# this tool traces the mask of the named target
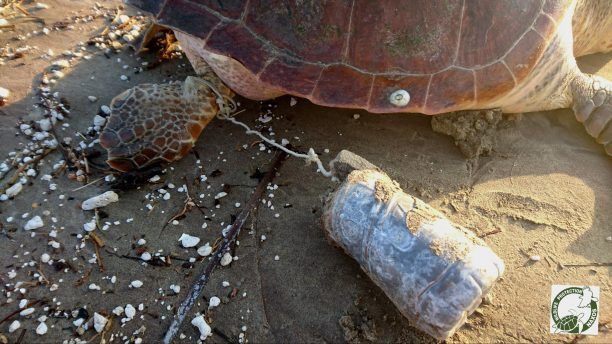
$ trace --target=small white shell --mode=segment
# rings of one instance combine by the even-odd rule
[[[395,91],[389,96],[389,100],[394,106],[399,107],[403,107],[407,105],[410,101],[410,96],[408,92],[405,90],[401,89]]]
[[[196,316],[191,322],[191,324],[198,328],[198,329],[200,333],[200,338],[201,340],[205,340],[208,336],[212,335],[211,327],[207,324],[203,316],[201,315]]]
[[[118,195],[113,191],[108,191],[100,195],[92,197],[84,201],[80,207],[84,210],[92,210],[96,208],[104,207],[110,204],[110,203],[117,202],[119,199]]]

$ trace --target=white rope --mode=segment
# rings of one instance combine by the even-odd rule
[[[325,176],[333,178],[332,172],[326,170],[322,162],[312,147],[309,149],[307,154],[298,153],[287,148],[266,137],[258,131],[252,129],[246,124],[237,120],[233,117],[238,114],[233,112],[238,108],[235,102],[232,98],[222,95],[210,81],[202,78],[197,78],[198,81],[206,85],[216,96],[216,102],[220,108],[217,117],[223,120],[226,120],[244,128],[247,135],[253,134],[257,136],[267,143],[279,149],[292,156],[303,159],[309,164],[313,162],[317,163],[318,171]]]
[[[332,173],[326,170],[322,162],[318,157],[313,148],[309,149],[307,154],[304,154],[293,151],[267,138],[262,134],[259,131],[253,130],[246,124],[237,120],[232,116],[228,116],[227,114],[220,112],[218,116],[221,119],[229,121],[244,128],[247,135],[253,134],[256,135],[267,143],[279,149],[292,156],[303,159],[309,164],[313,162],[317,163],[318,171],[326,177],[333,177]]]

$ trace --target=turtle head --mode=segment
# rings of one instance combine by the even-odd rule
[[[222,85],[216,85],[209,80],[197,77],[188,77],[184,82],[164,84],[141,84],[120,94],[111,103],[111,113],[100,135],[100,145],[108,151],[108,163],[112,168],[122,171],[141,169],[158,162],[173,162],[185,156],[190,150],[206,125],[212,120],[219,111],[218,99],[225,99],[223,92],[229,90]]]

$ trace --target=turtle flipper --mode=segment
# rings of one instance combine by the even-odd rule
[[[572,82],[571,87],[573,102],[573,109],[576,117],[579,122],[583,123],[588,133],[597,140],[597,142],[603,144],[605,150],[608,155],[612,156],[612,82],[601,77],[583,74],[579,74]]]
[[[165,84],[142,84],[125,91],[114,98],[111,103],[111,114],[100,136],[100,145],[108,150],[108,163],[111,167],[124,172],[145,167],[154,163],[175,161],[186,155],[193,146],[203,129],[216,115],[219,109],[216,100],[216,95],[204,83],[194,82],[196,77],[188,77],[184,82]]]

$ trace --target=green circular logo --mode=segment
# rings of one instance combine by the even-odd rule
[[[593,297],[593,293],[589,287],[572,287],[561,290],[554,298],[551,309],[551,313],[554,324],[555,332],[564,333],[572,333],[579,334],[588,330],[596,322],[598,313],[597,299]]]

